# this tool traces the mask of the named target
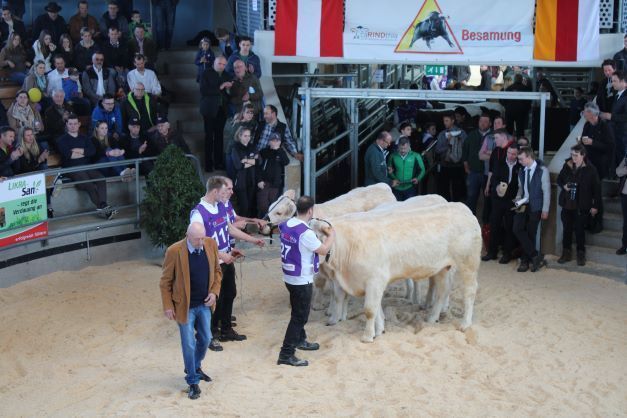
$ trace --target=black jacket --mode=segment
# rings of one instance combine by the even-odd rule
[[[285,150],[281,147],[277,150],[267,148],[260,151],[260,160],[256,167],[257,182],[263,181],[267,183],[266,187],[269,187],[281,189],[283,185],[284,173],[284,167],[289,164],[289,158]]]
[[[234,189],[239,190],[251,190],[248,188],[255,187],[256,182],[255,179],[255,166],[245,168],[241,161],[243,158],[254,158],[257,150],[251,140],[246,147],[239,142],[236,142],[231,149],[231,159],[236,172],[234,183]]]
[[[615,143],[614,138],[614,133],[609,123],[605,120],[599,119],[597,124],[593,125],[588,122],[585,123],[581,136],[591,138],[593,141],[591,145],[584,145],[586,149],[588,158],[595,167],[600,177],[603,178],[608,177],[610,162],[615,161],[613,156]]]
[[[611,122],[614,128],[615,140],[622,141],[623,143],[627,143],[627,91],[626,89],[619,98],[614,100],[612,107],[611,116]]]
[[[150,153],[154,155],[158,155],[162,153],[168,145],[172,144],[178,147],[186,154],[190,154],[191,152],[186,142],[180,133],[174,129],[170,129],[169,133],[167,138],[162,136],[159,132],[155,130],[149,142]]]
[[[31,44],[33,43],[29,43],[26,37],[26,29],[24,23],[20,20],[14,17],[13,20],[13,31],[20,35],[23,45]],[[0,31],[1,43],[3,44],[7,41],[9,33],[9,26],[4,20],[0,19]],[[38,33],[37,37],[40,35]]]
[[[102,46],[101,49],[104,55],[104,68],[112,68],[117,66],[125,68],[128,68],[128,50],[126,45],[121,39],[117,48],[111,45],[110,41],[107,40]]]
[[[505,160],[506,159],[497,159],[494,164],[494,171],[492,172],[492,176],[490,180],[490,196],[495,199],[502,200],[511,201],[516,197],[518,190],[518,179],[519,171],[523,168],[518,162],[513,166],[511,180],[509,178],[509,168]],[[496,192],[496,187],[502,182],[508,183],[507,191],[503,197],[499,197]]]
[[[6,153],[0,146],[0,177],[11,177],[15,174],[14,170],[16,169],[18,164],[17,161],[13,161],[10,156],[12,150],[7,149]]]
[[[559,205],[568,209],[578,209],[582,211],[588,211],[592,208],[599,209],[601,202],[601,186],[597,171],[593,165],[588,164],[585,161],[579,169],[575,169],[572,160],[569,158],[565,163],[557,178],[557,183],[560,190],[560,194],[558,200]],[[569,183],[576,183],[577,187],[574,201],[571,200],[571,195],[570,191],[566,191],[563,186]]]
[[[200,113],[205,117],[209,117],[213,118],[217,115],[219,110],[225,111],[228,100],[226,89],[220,90],[220,86],[222,83],[230,81],[230,76],[225,72],[218,74],[212,67],[203,73],[200,79],[200,91],[201,95],[200,106]]]
[[[33,38],[37,39],[39,36],[41,31],[45,29],[51,34],[52,41],[55,45],[59,46],[59,37],[64,33],[68,33],[68,27],[66,22],[64,18],[59,14],[54,21],[49,17],[47,13],[44,13],[36,18],[33,27]]]

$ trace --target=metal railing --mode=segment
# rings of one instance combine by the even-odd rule
[[[140,176],[140,166],[142,163],[156,160],[158,157],[141,158],[124,160],[102,163],[98,163],[67,168],[55,168],[42,171],[38,173],[48,176],[60,177],[64,174],[122,166],[128,167],[132,165],[135,169],[134,184],[135,182],[135,199],[134,203],[114,207],[119,210],[135,208],[135,216],[132,218],[113,221],[105,221],[80,227],[65,231],[58,231],[51,233],[44,237],[12,244],[0,249],[0,251],[35,242],[48,240],[74,234],[114,227],[133,224],[138,227],[140,220],[140,207],[141,199]],[[53,223],[68,219],[72,219],[88,215],[98,214],[98,210],[90,210],[59,216],[55,216],[46,220],[49,223]],[[71,186],[86,183],[91,183],[115,179],[115,177],[104,177],[100,179],[93,179],[65,182],[62,183],[62,187]],[[199,177],[201,183],[204,183],[200,162],[197,157],[191,154],[185,154],[186,158],[190,159]],[[27,224],[23,224],[18,227],[5,230],[2,232],[8,232],[21,229],[41,223],[43,221],[38,221]],[[32,172],[20,175],[11,178],[18,178],[34,174]],[[55,187],[55,184],[46,185],[46,189],[51,189]]]

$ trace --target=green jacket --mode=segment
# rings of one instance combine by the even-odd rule
[[[410,151],[404,158],[397,152],[392,154],[389,160],[389,165],[392,169],[392,173],[389,175],[391,179],[400,181],[400,184],[394,188],[400,191],[407,190],[414,186],[411,180],[415,177],[419,183],[425,175],[425,167],[421,155],[413,151]]]

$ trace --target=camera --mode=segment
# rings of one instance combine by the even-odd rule
[[[572,182],[568,182],[567,185],[569,189],[569,194],[570,200],[576,200],[577,188],[577,183]]]

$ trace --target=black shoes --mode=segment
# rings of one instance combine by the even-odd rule
[[[509,263],[512,259],[512,257],[508,254],[503,254],[501,258],[499,259],[498,263],[501,264],[509,264]]]
[[[627,254],[627,247],[622,247],[618,249],[617,248],[616,253],[618,255],[623,255]]]
[[[208,375],[203,372],[201,368],[200,368],[195,371],[200,375],[200,380],[207,381],[205,382],[210,382],[213,380]],[[185,368],[184,373],[187,374],[187,370]]]
[[[297,367],[301,367],[308,366],[308,361],[306,360],[299,359],[293,355],[289,357],[281,357],[280,355],[277,361],[277,365],[288,365]]]
[[[572,260],[572,251],[573,250],[564,248],[563,251],[562,256],[557,260],[559,264],[563,264]]]
[[[243,341],[247,339],[246,335],[238,334],[235,330],[232,329],[228,330],[223,330],[218,338],[221,342],[234,341]]]
[[[481,257],[481,260],[484,261],[496,260],[498,258],[496,254],[488,252],[487,254]]]
[[[517,268],[517,272],[525,272],[529,270],[529,262],[525,260],[521,260],[519,267]]]
[[[546,262],[542,254],[538,254],[532,258],[532,261],[531,272],[535,272],[539,270],[542,266],[546,266]]]
[[[216,352],[223,351],[223,347],[220,344],[216,338],[212,338],[212,339],[208,347],[210,350]]]
[[[580,251],[579,249],[577,252],[577,265],[580,266],[585,266],[586,262],[585,251]]]
[[[188,394],[188,398],[193,400],[199,398],[201,391],[198,384],[191,384],[190,386],[189,384]]]
[[[313,343],[306,341],[304,341],[299,344],[295,347],[298,349],[306,351],[314,351],[319,349],[320,347],[318,343]]]

